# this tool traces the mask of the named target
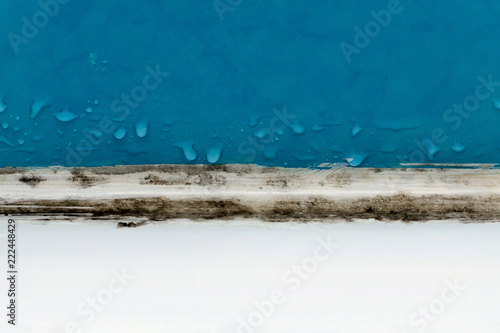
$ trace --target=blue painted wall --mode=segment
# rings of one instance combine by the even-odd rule
[[[498,162],[500,143],[500,100],[500,2],[491,0],[430,2],[421,0],[381,1],[267,1],[231,0],[183,1],[77,0],[25,1],[4,0],[0,5],[0,98],[0,166],[97,165],[167,163],[254,163],[277,166],[311,166],[348,160],[352,165],[385,167],[418,162],[487,163]]]

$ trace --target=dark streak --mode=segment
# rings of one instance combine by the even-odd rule
[[[414,196],[402,194],[388,196],[378,196],[370,198],[329,200],[324,198],[311,197],[301,201],[294,200],[262,203],[258,205],[245,204],[236,199],[220,200],[174,200],[163,198],[138,198],[95,200],[57,200],[27,201],[0,205],[0,214],[39,215],[68,215],[95,218],[145,217],[151,220],[188,219],[200,220],[246,218],[258,218],[267,221],[283,222],[288,221],[337,220],[372,219],[384,221],[422,221],[456,219],[466,222],[480,222],[497,220],[500,216],[500,195],[482,196],[443,196],[439,195],[423,196]]]

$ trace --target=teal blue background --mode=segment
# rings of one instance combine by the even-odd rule
[[[391,167],[407,162],[458,163],[496,163],[499,157],[500,137],[500,112],[492,104],[500,94],[500,87],[496,87],[470,112],[447,111],[455,105],[473,101],[477,89],[487,94],[478,77],[500,82],[500,2],[491,0],[471,1],[446,0],[437,2],[400,0],[397,14],[391,14],[390,22],[371,35],[348,62],[342,51],[341,42],[355,47],[356,26],[363,31],[380,13],[391,6],[388,1],[242,1],[233,7],[222,0],[216,7],[213,1],[185,1],[75,0],[59,5],[58,12],[27,38],[23,36],[24,16],[29,23],[43,9],[38,2],[5,0],[0,5],[0,95],[9,107],[0,114],[0,124],[7,123],[7,128],[0,127],[0,166],[99,165],[167,163],[208,163],[206,153],[213,147],[223,147],[218,163],[254,163],[266,165],[310,167],[354,157],[353,165]],[[156,88],[147,91],[147,98],[125,114],[113,110],[113,102],[142,84],[149,66],[170,73]],[[30,104],[46,98],[49,102],[35,118],[30,117]],[[134,128],[140,120],[148,124],[147,136],[139,137]],[[124,127],[128,134],[120,140],[101,126],[113,129]],[[55,117],[63,110],[72,113],[76,119],[65,122]],[[181,148],[192,146],[197,157],[190,162]],[[294,118],[278,119],[275,110],[284,111]],[[85,111],[90,101],[98,100],[91,113]]]

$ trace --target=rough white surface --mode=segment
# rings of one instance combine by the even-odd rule
[[[151,171],[121,174],[92,174],[91,168],[85,169],[86,174],[97,179],[90,187],[81,187],[78,182],[69,181],[72,175],[69,169],[52,169],[44,168],[27,170],[25,174],[38,176],[44,179],[38,186],[32,187],[19,181],[21,173],[0,174],[0,203],[29,200],[93,199],[143,197],[190,198],[239,198],[252,201],[267,200],[271,197],[282,199],[313,195],[328,198],[355,198],[402,193],[418,195],[469,195],[480,194],[485,195],[500,194],[500,169],[378,169],[380,170],[337,167],[326,169],[292,169],[276,168],[263,172],[266,168],[253,166],[251,173],[243,173],[216,171],[208,172],[213,177],[224,177],[225,183],[202,184],[192,183],[193,178],[183,172],[169,173]],[[163,180],[174,180],[180,184],[174,185],[144,185],[144,179],[152,174]],[[181,184],[189,181],[189,185]]]
[[[377,332],[496,333],[500,331],[500,241],[500,223],[466,224],[452,222],[402,223],[361,222],[351,223],[262,223],[258,221],[206,222],[200,223],[181,221],[118,229],[115,223],[80,223],[59,221],[41,222],[35,218],[17,217],[19,262],[19,325],[14,329],[8,327],[3,312],[0,327],[0,332],[65,332],[65,326],[72,320],[82,332],[130,333],[145,332],[257,332],[290,333]],[[135,278],[88,322],[89,315],[79,315],[76,310],[88,299],[107,289],[115,271],[123,270]],[[313,257],[320,241],[330,238],[340,246],[302,281],[296,290],[282,278],[287,271]],[[422,308],[438,304],[447,287],[447,281],[455,281],[466,288],[422,331],[422,326],[410,324],[410,319]],[[254,303],[269,299],[274,288],[281,290],[286,299],[256,328],[238,330],[238,317],[244,320],[256,310]],[[1,251],[6,260],[6,218],[0,221]],[[2,277],[0,284],[0,301],[6,305],[6,280]],[[5,272],[5,261],[2,257],[0,268]]]

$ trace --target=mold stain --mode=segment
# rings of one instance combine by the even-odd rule
[[[38,186],[41,182],[48,180],[44,178],[36,175],[35,174],[31,174],[27,175],[28,174],[23,174],[19,179],[20,182],[30,186],[33,188]]]
[[[325,198],[311,197],[301,201],[295,200],[259,203],[261,204],[241,203],[239,199],[217,200],[173,200],[159,197],[91,200],[58,200],[26,201],[0,205],[0,214],[53,215],[64,214],[70,216],[80,216],[92,218],[110,218],[145,217],[150,220],[165,221],[173,219],[209,220],[214,219],[256,218],[272,222],[301,221],[333,221],[338,220],[351,221],[355,219],[372,219],[382,221],[424,222],[431,220],[441,220],[456,219],[465,222],[481,222],[497,220],[500,216],[500,195],[494,195],[482,197],[468,196],[443,196],[439,195],[415,196],[404,194],[387,196],[378,196],[371,198],[329,200]]]
[[[79,185],[80,187],[85,188],[91,187],[97,185],[98,183],[102,183],[106,180],[104,177],[100,177],[90,176],[87,174],[83,168],[75,168],[70,171],[72,176],[67,180],[70,181]]]

